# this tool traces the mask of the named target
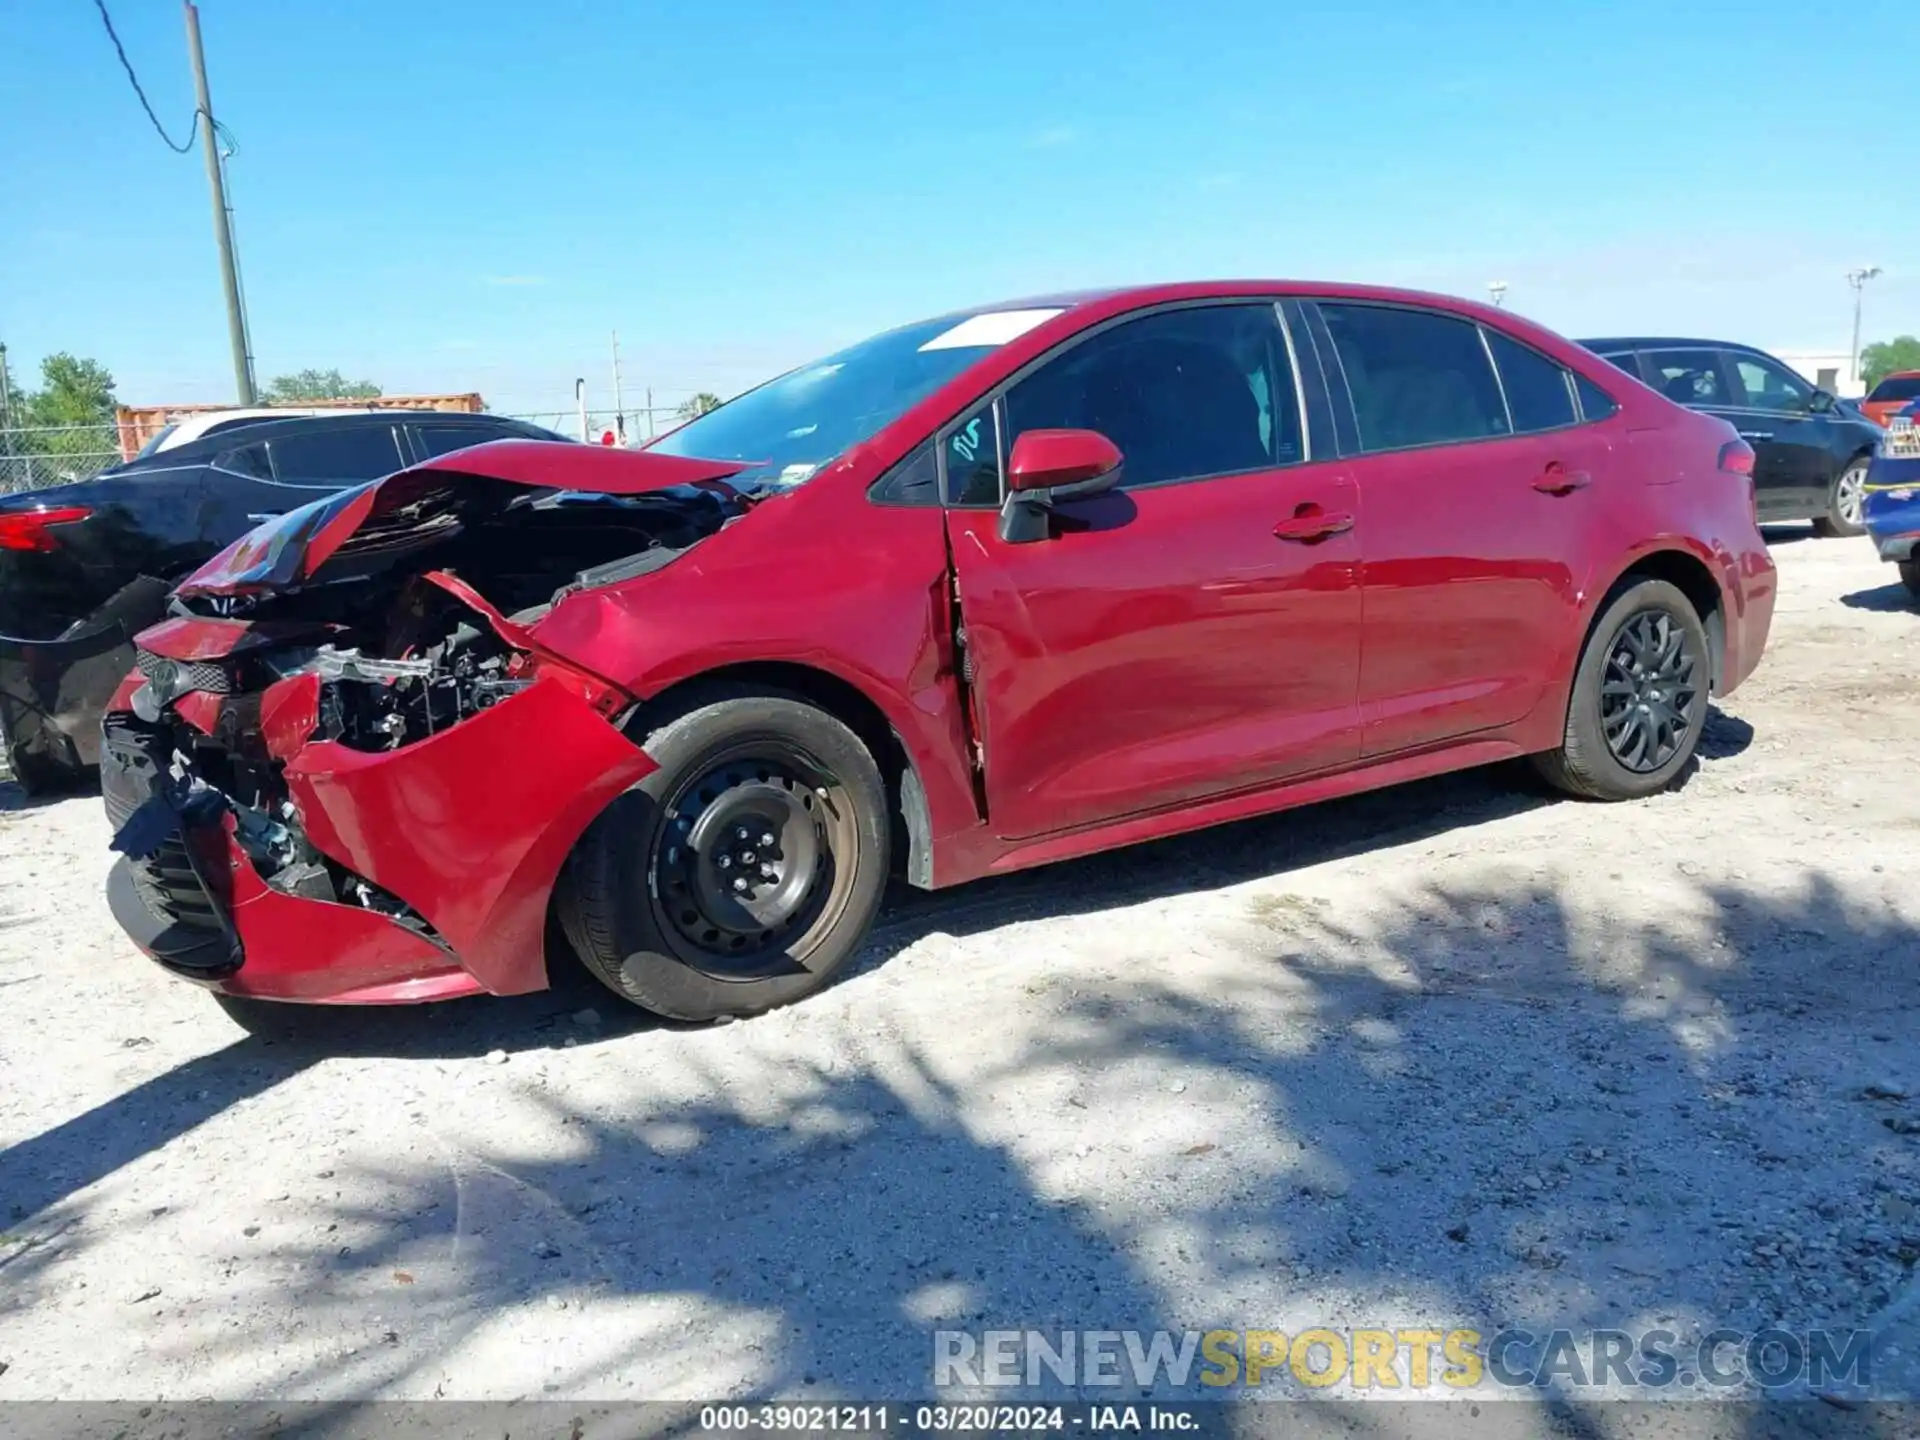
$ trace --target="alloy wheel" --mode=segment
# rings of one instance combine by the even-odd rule
[[[1864,464],[1856,463],[1847,468],[1837,479],[1835,497],[1835,509],[1846,526],[1857,530],[1862,526],[1867,468]]]
[[[1700,661],[1687,629],[1665,610],[1645,610],[1632,615],[1622,624],[1609,648],[1600,697],[1602,729],[1612,757],[1629,770],[1642,775],[1660,769],[1682,749],[1695,722],[1699,696],[1698,671]]]

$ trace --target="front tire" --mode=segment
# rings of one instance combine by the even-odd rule
[[[1816,534],[1826,537],[1853,537],[1864,533],[1863,510],[1866,480],[1870,464],[1869,458],[1863,456],[1854,458],[1836,477],[1830,488],[1828,514],[1813,521]]]
[[[1710,648],[1704,624],[1686,595],[1668,582],[1648,578],[1632,584],[1607,604],[1587,639],[1576,668],[1561,748],[1535,757],[1535,765],[1550,784],[1576,797],[1612,801],[1641,798],[1666,790],[1692,760],[1707,714],[1711,668]]]
[[[886,788],[871,752],[845,724],[796,696],[728,688],[695,697],[651,731],[643,744],[660,768],[616,799],[586,831],[562,878],[559,913],[568,938],[590,972],[615,993],[656,1015],[687,1022],[746,1016],[796,1001],[824,987],[856,952],[878,912],[888,871],[889,824]]]

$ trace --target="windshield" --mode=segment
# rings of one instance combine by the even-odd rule
[[[946,317],[893,330],[781,376],[692,421],[647,448],[674,456],[756,462],[729,483],[755,488],[787,488],[803,482],[838,455],[881,429],[925,396],[987,354],[1062,312],[1054,308],[988,311]]]
[[[1875,402],[1920,399],[1920,374],[1885,378],[1875,387],[1868,399]]]

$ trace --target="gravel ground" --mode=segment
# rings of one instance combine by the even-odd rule
[[[1616,808],[1549,800],[1507,768],[1448,778],[933,896],[899,896],[854,975],[804,1007],[703,1031],[652,1026],[576,976],[545,996],[379,1012],[292,1012],[276,1038],[245,1037],[196,989],[166,979],[122,941],[102,902],[106,829],[97,799],[34,805],[0,787],[0,1320],[0,1399],[884,1397],[927,1392],[935,1328],[1632,1327],[1850,1323],[1898,1304],[1920,1246],[1920,751],[1920,619],[1865,544],[1779,533],[1783,594],[1763,669],[1713,716],[1699,769],[1677,793]],[[1920,1363],[1896,1326],[1883,1378]]]

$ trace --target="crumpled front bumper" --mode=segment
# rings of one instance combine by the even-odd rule
[[[162,732],[122,712],[107,717],[101,772],[109,813],[121,838],[137,808],[165,805],[164,839],[145,859],[123,858],[114,867],[107,894],[116,917],[142,951],[175,973],[234,995],[324,1003],[393,1003],[478,993],[517,994],[545,988],[543,943],[548,905],[560,868],[583,830],[609,801],[656,768],[651,759],[569,687],[545,677],[479,715],[398,750],[370,754],[321,739],[294,749],[283,775],[311,845],[338,865],[405,902],[426,925],[410,925],[381,911],[277,889],[260,872],[237,839],[233,815],[216,804],[175,811],[157,781],[169,760]]]

